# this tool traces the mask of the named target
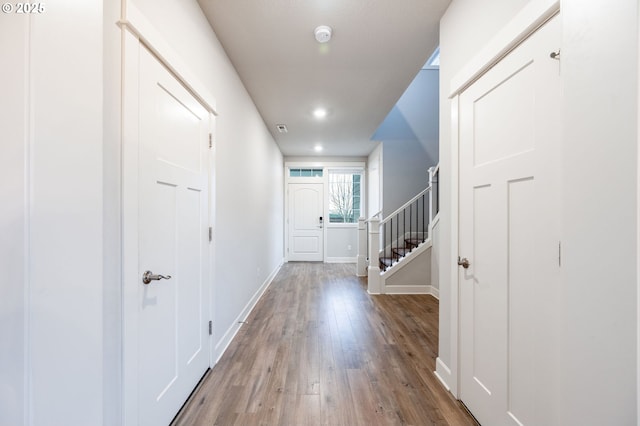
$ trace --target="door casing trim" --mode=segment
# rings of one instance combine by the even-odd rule
[[[138,271],[139,233],[138,219],[139,181],[139,103],[138,99],[139,89],[138,77],[140,72],[139,58],[141,49],[148,48],[158,59],[187,89],[202,105],[209,113],[210,132],[214,137],[213,147],[210,151],[208,168],[209,178],[209,225],[213,227],[215,216],[215,184],[212,173],[215,169],[215,119],[217,115],[215,100],[160,34],[130,2],[123,1],[122,14],[119,24],[122,35],[122,92],[122,142],[122,274],[121,280],[122,290],[121,332],[122,340],[121,389],[122,421],[124,425],[138,425],[138,395],[137,370],[133,362],[127,360],[137,360],[137,342],[138,334],[137,321],[130,316],[137,310],[137,291],[139,283]],[[212,312],[214,289],[213,261],[215,253],[215,239],[210,244],[209,266],[210,270],[208,313],[210,320]],[[209,365],[213,367],[213,336],[209,336]]]

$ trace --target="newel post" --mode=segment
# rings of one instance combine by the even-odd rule
[[[380,220],[376,217],[374,217],[369,220],[369,256],[368,279],[368,293],[373,294],[381,294],[379,259],[380,231]]]
[[[367,229],[364,216],[358,219],[358,229],[357,262],[357,276],[362,277],[367,275]]]

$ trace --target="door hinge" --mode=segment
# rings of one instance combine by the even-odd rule
[[[558,266],[561,267],[561,242],[559,242],[558,245]]]
[[[212,227],[209,227],[208,235],[209,241],[210,242],[212,241],[213,233]]]
[[[212,325],[212,321],[210,320],[208,324],[208,327],[209,335],[212,335],[213,330]]]
[[[209,148],[212,148],[212,135],[213,134],[209,133]]]

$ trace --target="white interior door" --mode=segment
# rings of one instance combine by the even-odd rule
[[[556,287],[559,271],[559,157],[561,153],[561,102],[560,63],[549,55],[560,47],[560,19],[554,18],[461,94],[459,101],[460,230],[459,255],[470,262],[469,268],[459,267],[460,304],[460,397],[483,425],[526,425],[545,424],[545,390],[553,386],[541,382],[549,377],[552,366],[552,330],[557,327],[553,300],[560,290]]]
[[[209,298],[209,243],[208,239],[209,165],[208,135],[210,123],[209,113],[173,75],[147,49],[141,49],[139,92],[140,112],[139,203],[139,260],[138,313],[138,425],[168,425],[209,366],[208,302]],[[145,284],[141,280],[145,271],[168,277]]]
[[[323,234],[324,210],[323,205],[324,195],[322,183],[292,183],[288,185],[289,207],[289,246],[288,261],[323,261]]]

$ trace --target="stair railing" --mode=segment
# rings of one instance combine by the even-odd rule
[[[382,240],[381,255],[379,259],[379,266],[382,271],[386,270],[415,248],[424,242],[428,237],[428,226],[430,221],[429,210],[431,186],[429,186],[384,219],[379,223]]]
[[[362,259],[363,263],[358,263],[358,275],[364,276],[363,264],[367,264],[366,268],[368,280],[368,293],[373,294],[379,294],[384,292],[384,280],[381,274],[429,239],[431,221],[439,209],[437,197],[439,166],[429,168],[429,186],[413,197],[402,206],[382,220],[379,219],[380,212],[366,220],[363,219],[360,226],[359,247],[363,247],[366,239],[361,233],[368,232],[368,259]]]

